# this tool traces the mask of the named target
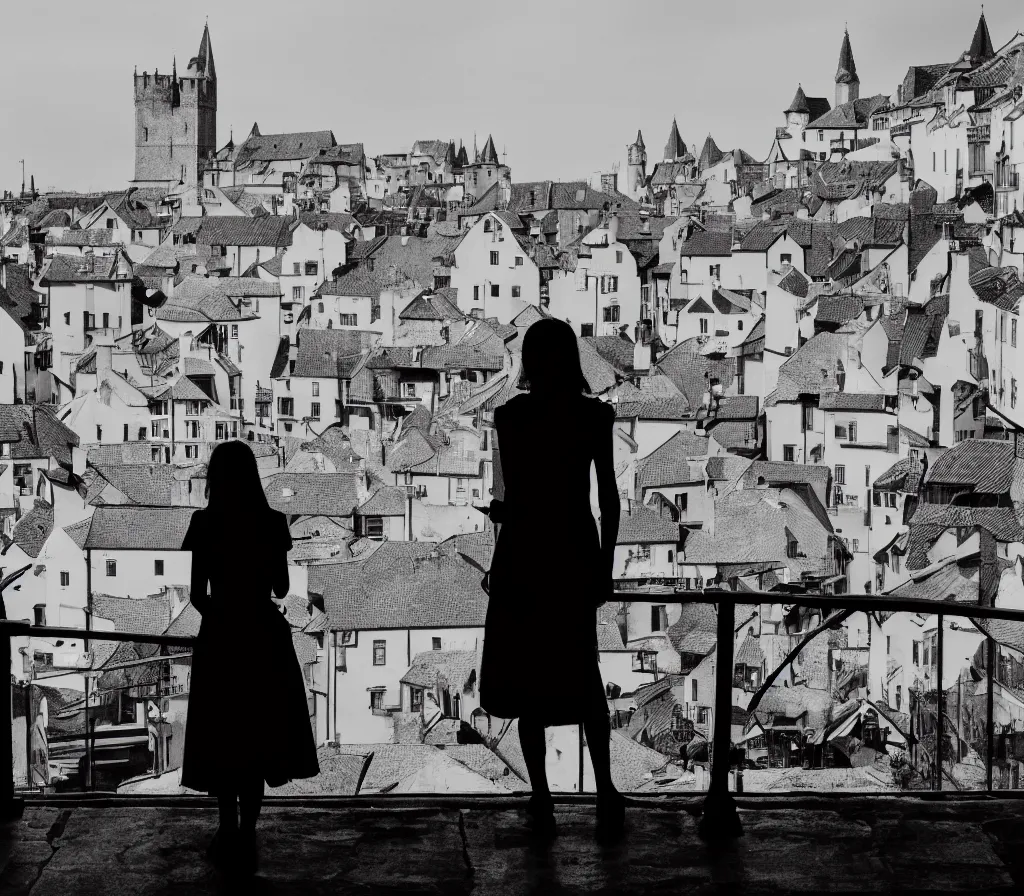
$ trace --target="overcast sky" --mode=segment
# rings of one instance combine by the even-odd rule
[[[218,144],[245,137],[255,120],[263,133],[331,129],[339,142],[364,142],[368,154],[406,151],[415,139],[455,137],[471,147],[475,130],[481,147],[490,132],[517,180],[585,178],[624,159],[626,146],[642,128],[651,163],[660,159],[674,115],[686,143],[700,146],[710,131],[722,150],[740,147],[763,159],[799,81],[808,95],[834,98],[834,76],[847,15],[862,95],[893,94],[908,65],[952,62],[971,42],[981,7],[944,0],[860,0],[856,3],[802,3],[786,6],[753,0],[692,3],[679,0],[517,0],[507,3],[393,0],[388,4],[291,0],[284,4],[247,0],[177,0],[170,5],[124,0],[93,4],[55,0],[47,4],[6,3],[2,19],[4,88],[0,102],[0,188],[19,190],[22,157],[40,189],[114,190],[134,176],[133,68],[169,73],[175,53],[182,70],[196,52],[208,14],[219,82]],[[997,49],[1024,27],[1024,9],[1018,0],[987,0],[986,17]]]

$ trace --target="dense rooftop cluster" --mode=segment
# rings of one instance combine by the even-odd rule
[[[930,613],[854,614],[792,652],[824,619],[820,610],[792,605],[791,595],[850,593],[1016,607],[1024,597],[1024,349],[1019,306],[1024,293],[1023,138],[1024,35],[996,47],[983,15],[965,52],[944,65],[912,65],[896,91],[862,98],[850,34],[842,37],[833,102],[798,88],[765,156],[685,141],[675,119],[662,157],[651,164],[639,132],[624,167],[578,182],[516,182],[497,143],[432,138],[376,157],[325,129],[216,142],[216,74],[209,31],[184,75],[136,74],[136,176],[126,189],[101,194],[10,192],[0,202],[0,567],[27,572],[3,596],[7,618],[104,630],[195,635],[200,620],[188,597],[189,556],[178,549],[192,513],[205,502],[206,462],[217,443],[242,438],[254,450],[270,505],[289,517],[293,592],[281,603],[304,671],[324,775],[293,792],[515,791],[529,789],[515,724],[483,712],[477,689],[494,529],[485,507],[503,492],[493,411],[522,392],[521,343],[531,324],[552,316],[572,325],[590,393],[615,406],[614,465],[622,506],[614,576],[633,599],[603,606],[597,624],[618,785],[631,790],[699,788],[714,699],[717,611],[685,596],[710,585],[747,595],[736,616],[733,740],[768,778],[781,766],[846,767],[854,787],[924,786],[939,776],[974,787],[984,734],[970,715],[991,681],[999,737],[1014,738],[1024,719],[1024,633],[1012,624],[942,622]],[[25,637],[15,677],[48,707],[44,765],[21,769],[22,784],[81,781],[87,713],[135,744],[102,766],[111,786],[147,792],[177,788],[191,659],[144,644],[60,640]],[[552,782],[565,790],[579,785],[572,733],[552,731]],[[946,637],[944,768],[936,769],[937,643]],[[910,771],[893,777],[888,758],[905,753]],[[537,551],[557,550],[557,533],[538,533]]]

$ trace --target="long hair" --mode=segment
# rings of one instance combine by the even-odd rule
[[[208,464],[207,482],[205,492],[210,510],[216,513],[265,511],[270,509],[260,478],[255,456],[249,446],[244,441],[232,440],[219,444],[213,451]]]
[[[590,387],[583,373],[577,339],[570,325],[564,321],[552,318],[543,318],[529,327],[524,337],[522,353],[523,378],[529,385],[530,391],[545,394],[567,394],[590,393]]]

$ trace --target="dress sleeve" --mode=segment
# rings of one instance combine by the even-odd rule
[[[209,575],[207,548],[203,534],[203,511],[196,511],[191,517],[189,527],[182,543],[181,550],[191,552],[190,600],[200,614],[204,614],[209,605],[208,587]]]

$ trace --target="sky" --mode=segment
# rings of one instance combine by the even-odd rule
[[[485,140],[491,133],[517,181],[582,179],[625,163],[626,147],[642,129],[651,165],[661,157],[674,116],[686,144],[699,150],[709,132],[722,150],[740,148],[763,160],[799,82],[808,95],[834,98],[834,79],[844,26],[848,25],[863,96],[893,93],[909,65],[951,62],[970,45],[981,6],[944,0],[866,0],[789,5],[735,0],[699,4],[677,0],[517,0],[507,3],[394,0],[387,4],[290,0],[283,5],[250,0],[178,0],[170,5],[111,0],[97,5],[55,0],[45,4],[13,3],[4,8],[2,64],[6,86],[0,97],[0,189],[21,189],[21,158],[38,189],[111,190],[123,188],[134,174],[133,69],[169,73],[175,54],[182,71],[196,52],[208,16],[219,81],[218,145],[245,138],[255,121],[263,133],[331,129],[339,143],[362,142],[369,155],[407,151],[416,139]],[[985,14],[997,49],[1024,27],[1024,9],[1017,0],[987,0]]]

